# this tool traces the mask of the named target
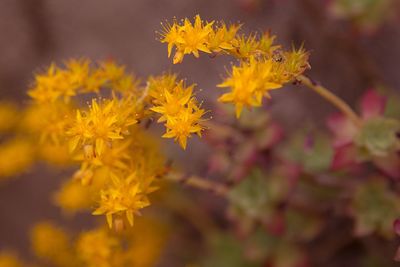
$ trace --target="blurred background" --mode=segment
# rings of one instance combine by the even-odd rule
[[[68,58],[86,57],[95,60],[111,58],[144,79],[149,75],[170,71],[177,72],[191,83],[196,83],[202,90],[197,98],[205,100],[204,106],[212,107],[219,92],[216,86],[225,74],[225,67],[232,63],[227,57],[210,58],[204,55],[198,59],[188,56],[181,65],[173,65],[172,60],[167,58],[167,48],[157,40],[160,22],[174,18],[192,17],[199,13],[205,20],[223,20],[228,23],[244,23],[243,32],[269,30],[278,37],[278,42],[287,46],[304,44],[305,48],[311,52],[310,62],[312,67],[308,74],[351,104],[355,104],[364,90],[374,87],[385,87],[391,90],[400,90],[400,39],[399,0],[379,0],[370,1],[362,0],[178,0],[1,0],[0,8],[0,99],[12,99],[22,104],[27,100],[26,93],[34,73],[43,69],[53,61],[59,63]],[[29,249],[27,233],[32,222],[45,218],[60,221],[60,212],[49,201],[49,193],[58,187],[59,181],[52,170],[40,166],[35,170],[18,179],[8,181],[0,186],[0,248],[13,248],[26,253]],[[335,109],[310,91],[299,87],[290,86],[277,94],[269,105],[275,119],[288,129],[295,129],[302,126],[307,120],[320,120]],[[166,148],[174,158],[186,161],[190,171],[200,170],[206,163],[203,156],[208,149],[195,141],[185,154],[167,142]],[[88,218],[83,217],[66,222],[76,227]]]

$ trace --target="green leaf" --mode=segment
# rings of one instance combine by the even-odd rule
[[[323,134],[314,132],[308,133],[305,130],[304,132],[300,132],[294,135],[281,152],[282,152],[283,156],[289,160],[295,162],[299,164],[303,167],[306,172],[313,173],[319,173],[327,170],[330,166],[332,161],[333,155],[333,150],[331,146],[329,138]],[[310,145],[306,144],[308,138],[312,139]]]
[[[244,256],[244,250],[242,244],[237,240],[233,236],[225,234],[217,234],[210,239],[209,248],[209,253],[201,266],[206,267],[252,267],[259,266],[247,260]]]
[[[271,214],[270,199],[268,192],[268,183],[260,170],[254,170],[251,175],[247,177],[230,191],[228,197],[232,206],[232,207],[237,214],[242,214],[247,217],[254,218],[258,218],[262,215]]]
[[[366,149],[371,155],[376,156],[385,156],[389,154],[399,148],[399,141],[397,137],[396,138],[396,133],[400,131],[400,121],[394,119],[386,118],[375,118],[365,122],[355,140],[356,145],[362,149]]]
[[[386,237],[390,237],[393,236],[393,232],[392,225],[394,221],[400,214],[400,200],[393,192],[389,190],[384,180],[379,180],[375,179],[367,182],[359,187],[356,192],[352,204],[352,209],[356,222],[356,234],[363,236],[376,232]]]
[[[296,210],[292,209],[288,209],[285,214],[287,223],[286,228],[286,237],[298,240],[299,239],[306,241],[310,240],[318,234],[322,227],[322,220],[315,215],[302,213]]]

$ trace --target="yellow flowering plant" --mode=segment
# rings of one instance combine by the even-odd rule
[[[85,58],[67,60],[61,64],[52,63],[45,69],[36,73],[28,91],[30,101],[22,110],[9,103],[0,103],[0,133],[5,137],[0,146],[0,156],[17,160],[0,162],[0,178],[15,176],[33,167],[36,162],[44,162],[72,171],[52,197],[53,203],[69,216],[81,211],[105,218],[93,229],[72,233],[51,222],[40,222],[31,229],[31,244],[37,263],[49,266],[97,266],[101,267],[128,266],[155,267],[171,232],[181,230],[178,218],[186,220],[201,234],[209,255],[206,260],[195,259],[202,266],[309,266],[310,256],[301,245],[312,240],[324,231],[322,227],[327,211],[336,210],[340,218],[354,221],[354,236],[361,237],[374,233],[385,238],[392,238],[390,226],[400,211],[397,189],[388,188],[389,180],[400,178],[399,141],[400,121],[385,115],[386,103],[384,97],[372,90],[362,97],[360,115],[340,98],[304,74],[310,68],[309,53],[303,46],[284,49],[270,32],[241,34],[242,25],[203,20],[198,14],[193,20],[187,18],[163,23],[159,36],[174,64],[182,63],[185,56],[192,55],[197,58],[203,53],[214,56],[228,56],[235,60],[225,77],[216,87],[226,90],[217,101],[234,105],[234,113],[223,104],[209,112],[196,97],[196,86],[168,72],[141,80],[127,71],[125,67],[110,60],[95,62]],[[285,137],[282,128],[268,113],[256,108],[263,105],[264,98],[271,99],[271,92],[290,84],[301,84],[315,92],[339,109],[341,113],[327,120],[333,137],[312,129]],[[212,179],[185,174],[177,169],[162,151],[162,146],[150,126],[154,122],[163,123],[165,131],[160,137],[173,139],[184,150],[189,149],[188,140],[195,135],[202,137],[214,148],[206,172]],[[167,181],[183,184],[214,194],[227,203],[225,223],[230,225],[231,232],[223,230],[207,212],[214,208],[211,204],[197,205],[192,196]],[[0,254],[0,266],[26,266],[11,251]],[[160,214],[138,218],[154,200]],[[342,186],[340,178],[355,175],[354,183]],[[164,207],[171,210],[175,217],[165,213]],[[367,164],[372,171],[366,175]],[[210,112],[220,115],[213,119]],[[344,208],[335,204],[345,202]],[[380,210],[379,203],[388,210]],[[325,202],[333,204],[326,209]],[[284,257],[289,250],[291,257]]]

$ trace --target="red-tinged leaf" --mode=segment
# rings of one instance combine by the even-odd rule
[[[281,236],[285,233],[286,227],[285,218],[283,213],[281,212],[277,212],[273,217],[267,224],[266,227],[269,233],[270,233],[275,236]]]
[[[377,168],[378,168],[384,173],[390,177],[395,179],[399,179],[400,177],[400,159],[399,155],[396,154],[398,153],[393,153],[386,157],[376,157],[372,160]]]
[[[337,148],[336,149],[333,158],[331,168],[333,170],[338,170],[349,167],[355,164],[356,162],[356,157],[357,153],[356,148],[351,144],[350,144]]]
[[[348,118],[341,114],[334,114],[327,118],[327,125],[330,130],[334,133],[334,140],[333,145],[336,147],[346,145],[352,142],[354,138],[357,133],[357,128]]]
[[[387,98],[378,94],[375,90],[371,89],[370,88],[363,96],[361,100],[361,109],[362,117],[365,119],[369,119],[375,117],[382,116],[384,112],[387,100]]]
[[[270,124],[272,125],[268,125],[268,128],[263,131],[260,131],[259,137],[258,135],[257,137],[257,141],[259,148],[264,149],[268,149],[275,145],[281,141],[284,135],[283,129],[277,124],[275,123]]]
[[[399,247],[396,252],[394,259],[395,261],[400,262],[400,247]]]
[[[393,223],[393,228],[395,232],[399,237],[400,235],[400,218],[397,218]]]

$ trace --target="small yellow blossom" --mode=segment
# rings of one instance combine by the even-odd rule
[[[107,223],[111,228],[113,224],[113,218],[112,216],[116,214],[121,215],[124,213],[130,225],[134,225],[134,214],[139,212],[141,209],[150,205],[147,195],[155,190],[155,187],[144,187],[138,182],[136,173],[132,173],[127,177],[120,177],[114,174],[111,175],[113,183],[110,187],[100,192],[100,196],[99,207],[93,213],[93,215],[101,215],[105,214],[107,218]]]
[[[101,76],[110,81],[115,81],[125,76],[125,67],[123,66],[117,65],[114,61],[110,60],[108,60],[99,63],[100,67],[99,69],[100,75]]]
[[[227,102],[231,102],[235,104],[236,108],[236,116],[239,117],[242,111],[243,107],[256,107],[262,105],[262,98],[265,96],[269,98],[269,91],[280,88],[282,85],[273,81],[272,76],[272,60],[257,60],[251,57],[250,62],[244,62],[239,66],[233,66],[232,73],[224,82],[218,85],[220,87],[230,87],[232,92],[226,93],[219,98],[219,101],[226,103]]]
[[[170,91],[171,91],[177,86],[178,82],[178,78],[176,74],[172,73],[167,73],[169,74],[165,74],[158,76],[150,76],[148,79],[147,85],[148,89],[148,94],[152,103],[156,105],[160,104],[165,102],[165,96],[164,94],[165,90]]]
[[[182,91],[181,86],[177,85],[177,86],[173,92],[169,92],[168,90],[164,90],[163,96],[165,97],[165,102],[158,106],[151,108],[152,111],[162,114],[158,121],[159,122],[167,121],[171,117],[177,116],[181,110],[185,108],[188,103],[192,100],[192,88],[195,86],[192,86]]]
[[[0,158],[2,159],[0,162],[0,177],[8,177],[19,174],[25,171],[34,163],[35,155],[35,149],[33,144],[26,139],[16,138],[17,139],[10,140],[0,145]]]
[[[274,45],[274,41],[276,37],[274,35],[270,35],[268,31],[260,36],[254,33],[249,35],[241,35],[236,37],[237,49],[232,51],[232,55],[241,59],[248,59],[255,56],[264,56],[271,57],[275,51],[281,48],[279,45]]]
[[[74,151],[78,145],[84,146],[89,145],[93,146],[95,155],[101,155],[108,145],[114,140],[123,139],[123,134],[126,128],[136,123],[134,107],[128,107],[124,101],[119,101],[116,99],[98,102],[97,99],[93,99],[87,112],[83,113],[79,110],[77,111],[75,120],[72,121],[69,128],[66,133],[70,138],[69,144],[71,151]]]
[[[79,237],[77,241],[77,250],[79,258],[85,263],[85,266],[92,267],[112,267],[116,266],[114,257],[119,254],[115,253],[119,249],[119,243],[117,239],[109,234],[108,235],[107,230],[101,228],[90,231],[82,233]]]
[[[18,109],[17,105],[11,102],[4,101],[0,101],[0,133],[8,132],[9,131],[13,129],[18,123],[20,119],[21,115]]]
[[[84,186],[78,181],[74,180],[69,180],[63,184],[60,190],[55,193],[54,198],[55,204],[63,209],[64,212],[68,214],[72,214],[77,211],[82,210],[88,209],[94,204],[92,198],[93,197],[90,190],[90,187]]]
[[[162,115],[157,122],[165,122],[166,132],[162,137],[169,138],[173,138],[179,142],[180,146],[184,149],[186,148],[187,140],[192,134],[196,134],[201,135],[201,131],[205,128],[200,124],[203,121],[202,116],[204,115],[205,111],[199,107],[196,100],[193,96],[193,91],[194,85],[186,87],[183,80],[179,81],[176,80],[176,76],[167,75],[165,78],[159,77],[157,82],[152,82],[152,93],[149,95],[153,97],[152,101],[154,105],[150,110],[151,110]],[[157,85],[162,87],[158,88],[157,89]],[[172,82],[176,83],[172,86]]]
[[[86,81],[89,76],[90,66],[90,61],[87,59],[83,58],[81,59],[72,59],[65,62],[65,64],[68,75],[66,75],[66,78],[68,78],[69,82],[73,87],[77,88],[81,86]]]
[[[61,146],[65,139],[65,132],[67,124],[68,123],[67,118],[71,117],[73,110],[71,106],[59,101],[51,103],[32,104],[25,110],[21,124],[22,130],[34,135],[38,136],[39,142],[41,144],[47,143],[56,145],[57,146]]]
[[[35,225],[31,231],[31,241],[33,250],[35,254],[38,258],[51,263],[57,266],[74,266],[72,254],[70,241],[68,236],[66,232],[62,229],[49,222],[42,222]]]
[[[25,266],[18,258],[15,253],[7,251],[1,251],[0,254],[0,267],[23,267]]]
[[[212,53],[208,47],[208,41],[209,36],[213,31],[212,26],[214,22],[204,23],[201,19],[199,15],[196,15],[193,25],[188,18],[184,19],[184,20],[182,25],[177,24],[176,21],[171,25],[168,24],[164,29],[162,36],[161,42],[168,43],[168,55],[170,56],[173,46],[176,46],[176,52],[174,56],[174,64],[182,62],[184,54],[192,54],[196,57],[199,57],[199,50],[208,53]]]
[[[154,267],[160,259],[162,252],[165,247],[170,230],[166,222],[157,218],[147,216],[139,218],[134,227],[127,231],[128,243],[126,251],[124,251],[124,255],[129,266],[142,267]]]
[[[210,33],[208,42],[208,46],[210,50],[217,53],[223,51],[232,53],[236,50],[238,46],[238,42],[236,38],[237,33],[241,26],[242,25],[235,25],[235,24],[227,26],[224,22],[221,22],[217,27],[215,30]]]
[[[38,74],[35,78],[34,85],[32,89],[28,91],[28,95],[37,101],[42,103],[49,102],[53,102],[60,98],[65,99],[63,100],[68,101],[72,96],[76,95],[76,91],[78,87],[70,82],[69,76],[69,72],[58,68],[54,63],[51,64],[46,73],[42,74]]]
[[[182,148],[186,150],[187,140],[192,134],[196,134],[200,136],[204,128],[200,123],[203,120],[201,119],[205,112],[204,110],[199,108],[196,106],[189,105],[189,107],[185,109],[176,116],[171,118],[167,121],[165,125],[167,129],[166,133],[162,136],[165,138],[173,138],[178,141]]]

